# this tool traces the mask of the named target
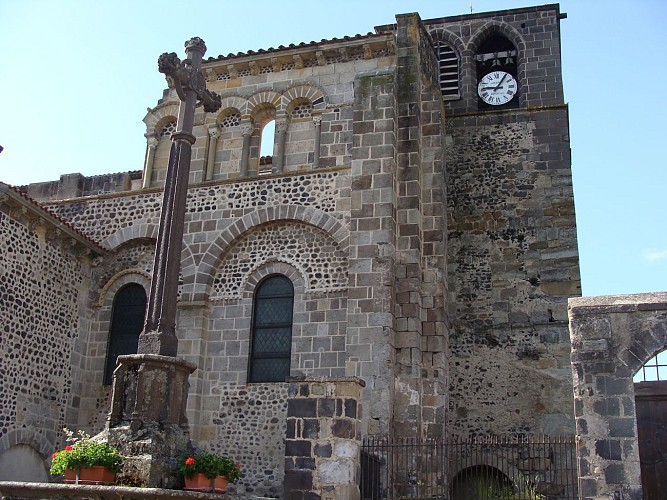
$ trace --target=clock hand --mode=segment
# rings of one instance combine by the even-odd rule
[[[494,91],[499,89],[502,85],[504,81],[508,75],[509,74],[505,73],[502,78],[498,84],[494,89]]]

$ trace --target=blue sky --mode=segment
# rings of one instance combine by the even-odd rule
[[[5,149],[0,156],[0,181],[16,185],[58,179],[61,174],[76,172],[91,175],[142,169],[145,147],[143,118],[147,107],[155,106],[166,83],[157,70],[157,57],[163,52],[177,52],[182,59],[184,40],[200,35],[209,47],[206,57],[372,31],[374,26],[394,22],[394,14],[418,11],[423,19],[470,13],[470,0],[413,1],[245,1],[213,1],[187,2],[144,0],[0,0],[0,47],[4,47],[0,75],[0,143]],[[565,96],[569,104],[575,197],[584,295],[618,294],[667,290],[667,223],[664,210],[667,197],[667,164],[665,158],[667,103],[666,94],[667,2],[660,0],[569,0],[561,2],[561,11],[569,15],[562,23],[562,50]],[[523,7],[547,2],[472,0],[474,12]]]

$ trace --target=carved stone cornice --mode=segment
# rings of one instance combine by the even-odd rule
[[[381,33],[338,39],[327,40],[317,43],[302,44],[257,51],[251,51],[208,59],[202,62],[204,71],[211,69],[218,74],[228,73],[230,78],[238,78],[240,70],[249,70],[252,75],[253,68],[260,69],[269,66],[276,72],[281,71],[284,64],[294,64],[295,69],[314,65],[321,66],[328,64],[330,59],[334,62],[349,61],[361,54],[364,59],[371,59],[375,57],[393,56],[395,52],[394,33]]]
[[[77,256],[84,255],[105,255],[109,251],[66,222],[31,199],[7,185],[0,183],[0,204],[5,205],[7,214],[13,219],[22,224],[32,231],[39,232],[45,235],[46,241],[59,243],[64,250]]]

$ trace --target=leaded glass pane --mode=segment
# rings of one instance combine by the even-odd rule
[[[292,297],[283,298],[258,299],[256,309],[255,324],[258,325],[272,324],[291,323],[292,319],[292,305],[293,301]]]
[[[282,358],[280,359],[255,359],[253,362],[253,370],[251,371],[250,382],[285,382],[286,378],[289,374],[289,370],[290,358]]]
[[[289,279],[279,276],[274,276],[264,281],[256,293],[256,297],[260,298],[267,297],[284,296],[293,297],[293,288]]]
[[[291,350],[291,326],[283,328],[256,328],[255,332],[254,353],[256,356],[262,354],[271,353],[280,354],[289,353]]]
[[[289,373],[291,349],[292,316],[293,312],[293,287],[290,281],[284,276],[271,276],[259,285],[255,295],[252,340],[252,349],[249,370],[249,382],[284,382]]]
[[[147,298],[144,288],[137,284],[129,284],[119,291],[114,299],[104,380],[105,385],[111,384],[117,356],[137,353],[138,339],[143,328]]]

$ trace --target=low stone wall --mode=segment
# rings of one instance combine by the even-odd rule
[[[302,500],[316,498],[324,500],[354,500],[360,498],[357,475],[361,445],[360,439],[361,393],[364,384],[361,379],[353,378],[332,379],[319,378],[313,379],[290,380],[285,451],[285,500]]]
[[[120,500],[133,500],[188,499],[192,500],[201,499],[258,500],[262,497],[233,496],[175,490],[152,488],[142,488],[114,486],[66,485],[67,484],[51,483],[7,482],[0,481],[0,497],[4,500],[41,499],[72,500],[76,499],[97,500],[113,499]]]
[[[633,377],[645,362],[667,345],[667,292],[645,294],[578,298],[569,299],[570,334],[572,345],[572,364],[579,465],[579,491],[581,500],[608,498],[622,500],[641,500],[642,494]]]

